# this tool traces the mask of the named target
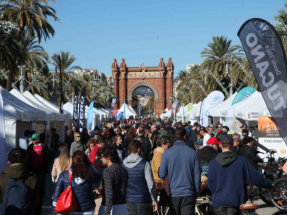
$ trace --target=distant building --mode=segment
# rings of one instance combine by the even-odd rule
[[[190,65],[186,65],[186,71],[188,72],[197,64],[188,64]]]
[[[102,73],[97,70],[95,70],[88,68],[89,69],[84,69],[80,70],[80,69],[75,70],[75,73],[82,76],[89,76],[91,77],[91,81],[107,81],[110,85],[111,83],[111,76],[107,76],[107,78],[104,73]]]

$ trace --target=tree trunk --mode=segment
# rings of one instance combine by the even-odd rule
[[[9,91],[12,89],[11,85],[14,80],[14,75],[13,77],[14,71],[13,73],[14,69],[12,65],[10,69],[9,69],[7,82],[6,83],[6,90]]]

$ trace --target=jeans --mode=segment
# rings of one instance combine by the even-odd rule
[[[190,197],[172,197],[171,199],[171,203],[170,207],[171,213],[173,215],[194,215],[195,213],[195,211],[196,197],[188,196]]]
[[[126,202],[129,215],[153,215],[153,210],[152,203],[136,203]]]
[[[227,207],[223,206],[219,206],[219,207],[214,208],[214,214],[217,215],[240,215],[241,213],[239,207],[231,207],[233,206]]]

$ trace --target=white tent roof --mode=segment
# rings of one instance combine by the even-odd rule
[[[124,111],[125,108],[125,114],[130,116],[134,116],[135,118],[136,115],[129,107],[125,102],[119,110],[118,113],[122,113],[121,112],[123,113]]]
[[[226,117],[235,117],[243,119],[249,121],[256,121],[258,120],[258,116],[270,116],[270,114],[261,93],[256,91],[250,96],[244,100],[228,108],[221,110],[221,116]]]
[[[24,102],[31,106],[32,106],[46,113],[46,121],[64,121],[64,115],[61,114],[52,110],[45,106],[41,103],[28,91],[26,91],[22,94],[18,91],[14,89],[13,89],[9,92],[12,94],[23,101]]]
[[[43,111],[39,110],[36,108],[31,106],[13,95],[0,86],[0,91],[2,95],[3,99],[4,111],[4,118],[5,120],[14,119],[13,121],[19,120],[24,121],[45,121],[46,119],[46,113]]]
[[[200,102],[197,104],[196,105],[192,110],[188,112],[189,117],[199,117],[200,115],[201,106],[202,102]]]
[[[71,117],[72,115],[71,119],[73,119],[73,104],[69,102],[68,102],[64,104],[63,107],[64,110],[70,113]],[[85,106],[85,117],[87,120],[88,111],[89,107],[87,106]],[[97,118],[95,117],[99,115],[95,109],[94,109],[93,113],[93,117],[95,118]]]
[[[131,107],[133,106],[129,106],[130,110],[133,112],[135,113],[133,114],[136,114],[135,110]]]
[[[220,111],[223,109],[225,109],[231,107],[232,103],[234,99],[237,94],[237,92],[235,93],[230,97],[220,104],[218,105],[214,108],[210,110],[209,109],[208,115],[215,117],[217,117],[221,116],[221,115]]]
[[[60,108],[56,105],[48,101],[39,95],[38,94],[34,94],[34,97],[39,100],[39,101],[43,103],[43,105],[44,105],[54,110],[55,111],[59,111]],[[63,111],[65,116],[65,119],[71,119],[71,116],[69,112],[65,111]]]
[[[108,114],[99,108],[95,108],[98,113],[103,116],[108,117]]]

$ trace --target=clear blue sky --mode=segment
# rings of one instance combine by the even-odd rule
[[[50,20],[56,32],[55,36],[42,44],[50,56],[61,51],[70,51],[77,59],[74,65],[89,68],[97,69],[107,75],[111,75],[111,65],[115,57],[120,64],[122,57],[126,60],[127,66],[137,67],[143,62],[148,66],[158,66],[161,57],[167,63],[169,57],[172,57],[175,67],[175,77],[180,70],[185,70],[187,64],[200,64],[203,60],[200,56],[200,52],[212,41],[212,37],[223,35],[232,40],[234,45],[240,43],[236,33],[243,23],[250,18],[262,18],[268,21],[278,14],[278,10],[284,8],[286,1],[280,0],[205,0],[201,1],[187,0],[120,0],[58,0],[56,4],[49,3],[56,11],[61,23]]]

